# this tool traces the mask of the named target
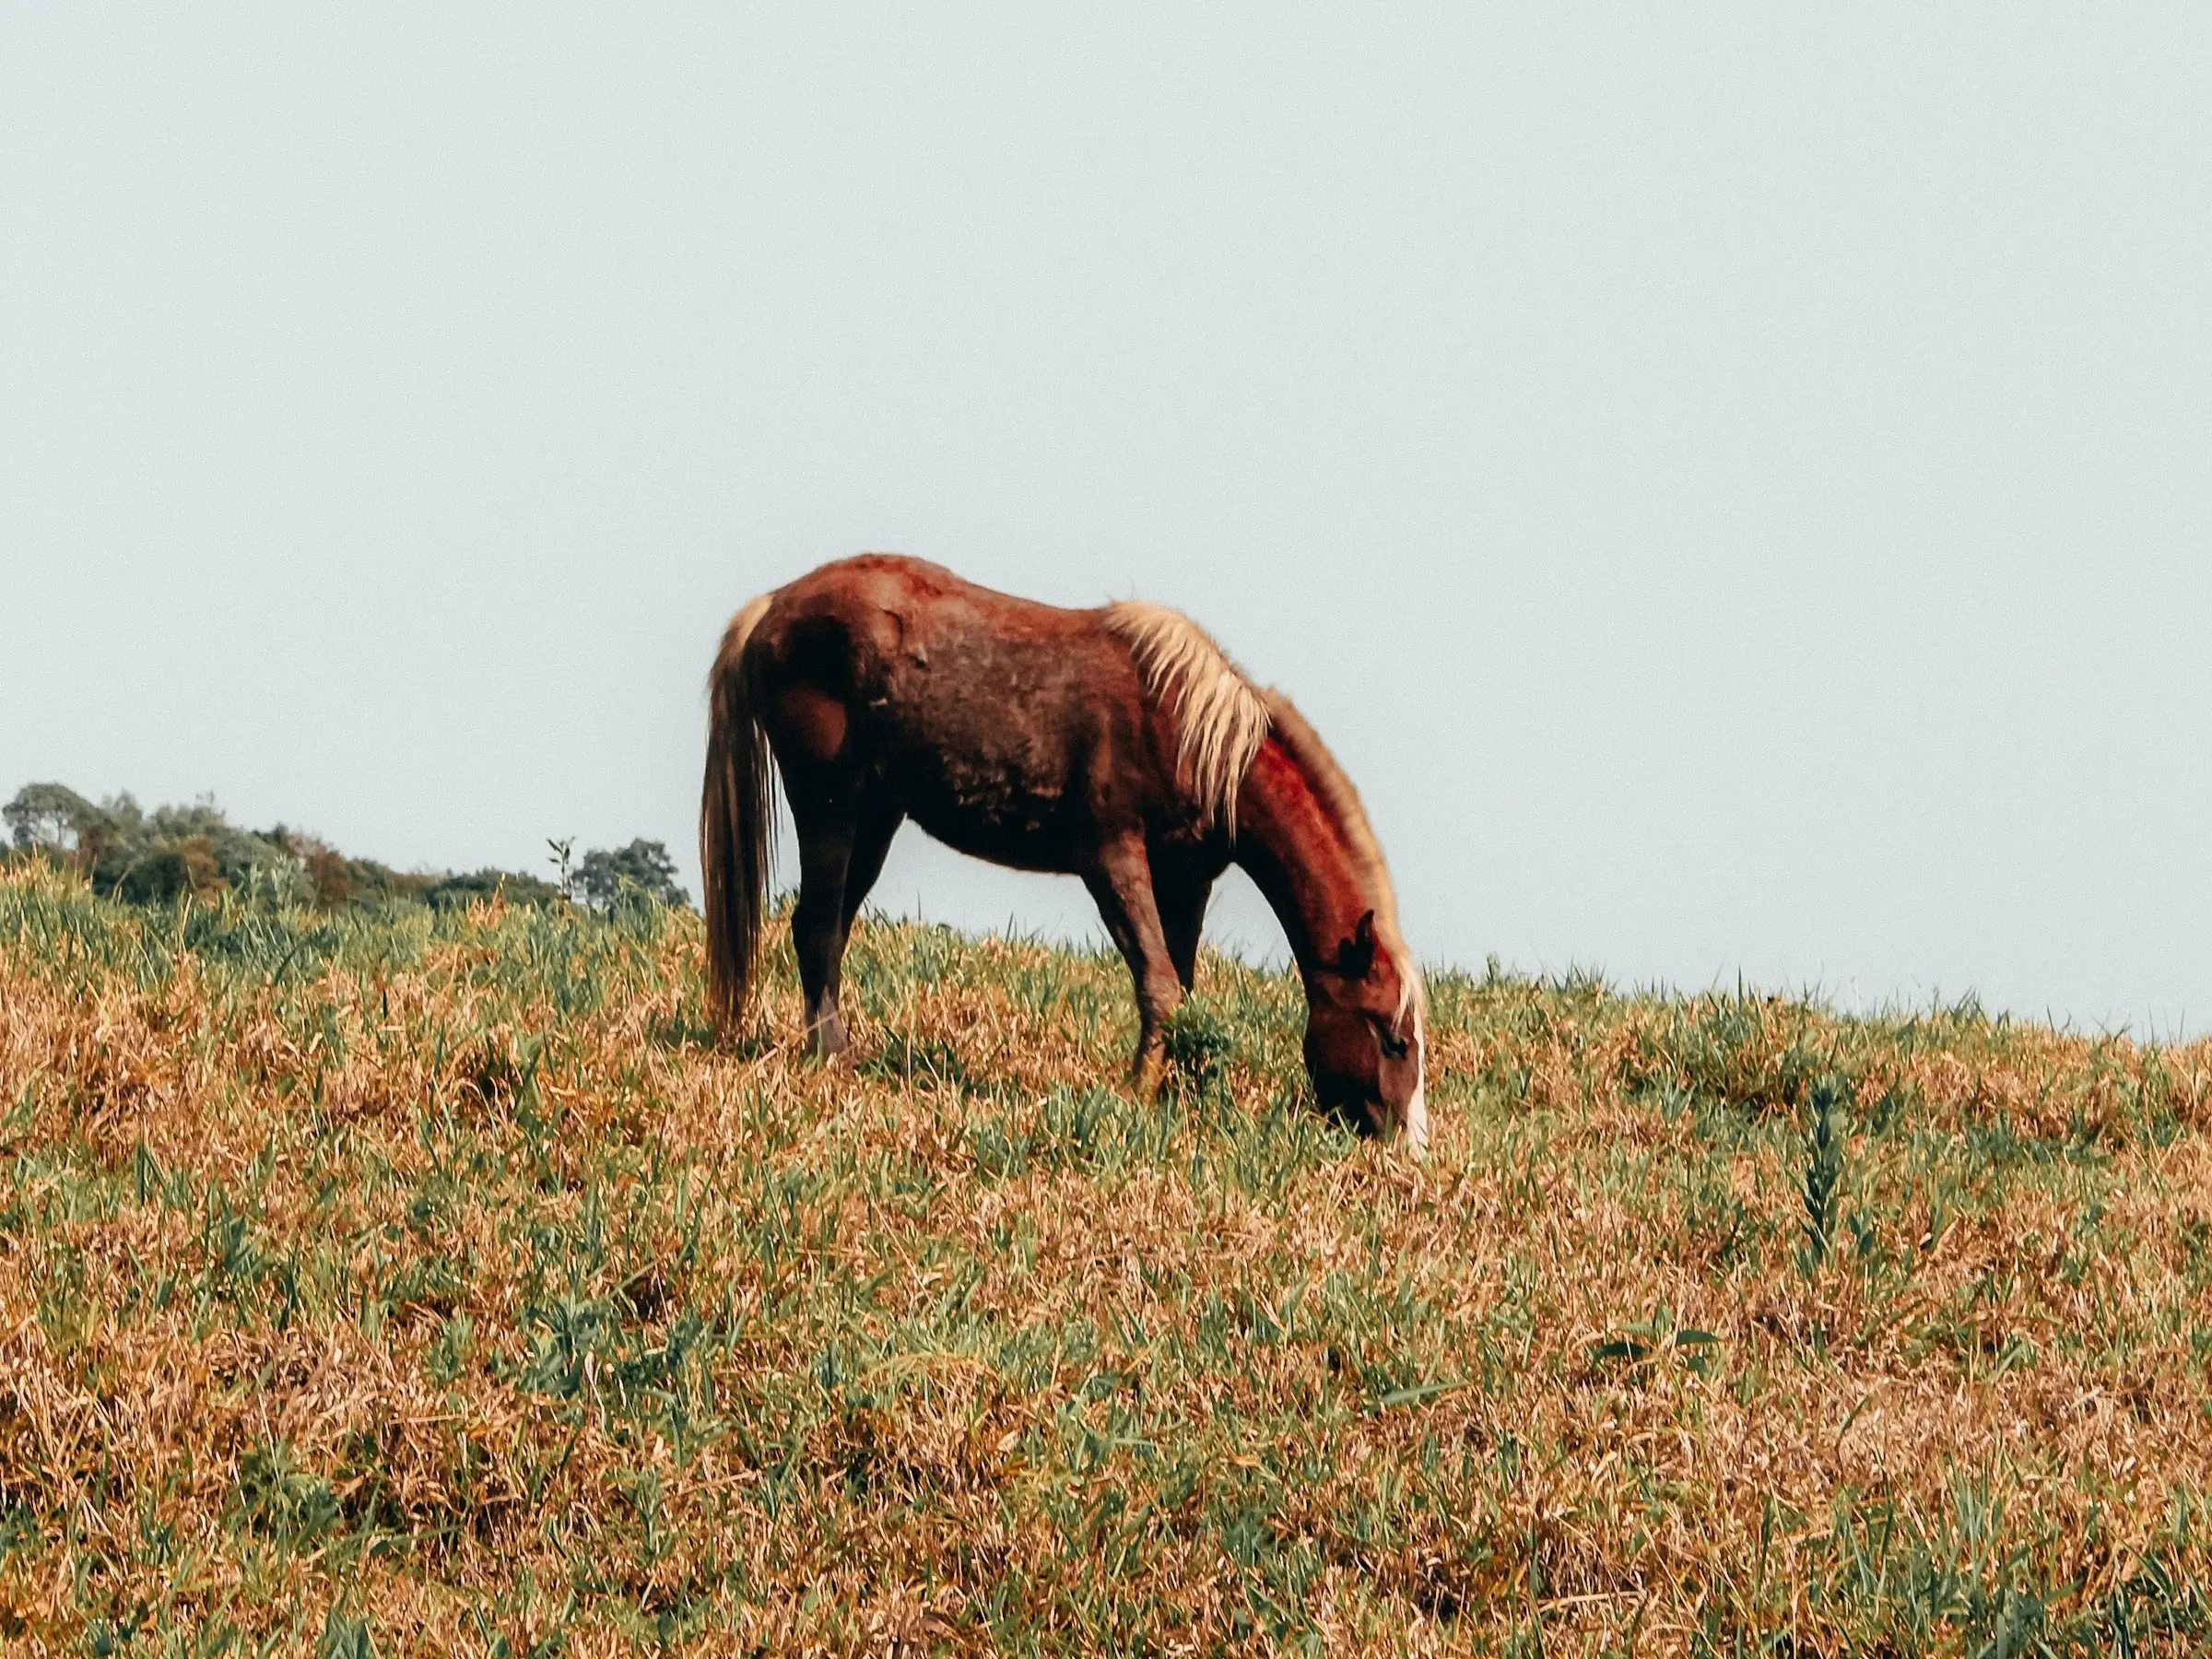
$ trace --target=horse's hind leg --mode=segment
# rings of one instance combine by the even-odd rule
[[[857,826],[850,814],[817,813],[797,824],[801,870],[800,894],[793,915],[793,940],[803,990],[807,1050],[818,1056],[841,1053],[847,1041],[837,1006],[843,940],[844,888]]]
[[[865,800],[856,806],[816,805],[802,818],[794,802],[801,861],[801,892],[793,917],[793,935],[804,994],[808,1051],[820,1056],[842,1053],[848,1042],[841,1010],[841,961],[853,919],[878,874],[902,814]]]
[[[1164,1043],[1163,1023],[1182,998],[1183,987],[1167,946],[1154,896],[1149,863],[1142,838],[1132,836],[1106,843],[1084,879],[1100,911],[1101,918],[1133,973],[1139,1016],[1139,1038],[1129,1073],[1131,1088],[1141,1090],[1155,1077]]]
[[[850,690],[862,644],[833,628],[817,629],[791,645],[795,660],[777,666],[785,678],[761,713],[790,805],[800,853],[801,888],[793,917],[793,937],[805,1000],[807,1049],[819,1056],[841,1053],[847,1042],[839,1007],[841,955],[858,896],[848,901],[848,887],[856,873],[862,894],[879,870],[888,832],[880,821],[880,786],[873,781],[865,743],[853,725]]]
[[[871,803],[861,813],[845,878],[842,914],[843,935],[848,939],[852,926],[878,877],[894,836],[903,821],[903,812],[893,806]]]

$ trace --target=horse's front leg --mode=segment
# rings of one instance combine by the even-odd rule
[[[1184,992],[1165,939],[1154,895],[1148,857],[1142,836],[1131,835],[1110,841],[1100,849],[1094,866],[1083,877],[1098,906],[1103,922],[1133,974],[1139,1018],[1139,1038],[1129,1073],[1129,1087],[1141,1093],[1156,1082],[1164,1041],[1164,1022],[1182,1000]]]
[[[1157,867],[1153,870],[1155,896],[1168,953],[1184,992],[1194,990],[1196,959],[1212,884],[1211,878],[1183,871],[1171,874]]]

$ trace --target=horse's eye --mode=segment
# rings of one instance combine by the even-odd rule
[[[1373,1022],[1379,1044],[1384,1056],[1394,1060],[1405,1057],[1409,1051],[1410,1044],[1408,1041],[1398,1036],[1387,1022],[1378,1018]]]

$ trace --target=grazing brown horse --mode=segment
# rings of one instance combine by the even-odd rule
[[[1351,783],[1287,698],[1252,684],[1197,626],[1171,609],[1133,603],[1070,610],[999,594],[923,560],[872,553],[826,565],[747,605],[730,624],[710,677],[711,725],[700,828],[712,1011],[726,1030],[743,1017],[759,940],[772,832],[770,754],[780,768],[798,837],[802,881],[792,924],[812,1050],[833,1054],[846,1044],[839,1006],[841,959],[854,919],[904,818],[959,851],[1013,867],[1080,876],[1134,978],[1141,1025],[1131,1081],[1151,1078],[1163,1045],[1162,1023],[1190,987],[1210,886],[1232,860],[1248,872],[1282,923],[1310,1004],[1303,1055],[1320,1102],[1367,1133],[1402,1135],[1417,1151],[1425,1146],[1425,1000],[1419,971],[1400,935],[1386,865]]]

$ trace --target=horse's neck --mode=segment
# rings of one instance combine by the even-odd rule
[[[1360,915],[1375,905],[1344,834],[1294,755],[1272,735],[1261,745],[1239,794],[1234,858],[1249,874],[1277,916],[1301,975],[1308,980],[1352,933]]]

